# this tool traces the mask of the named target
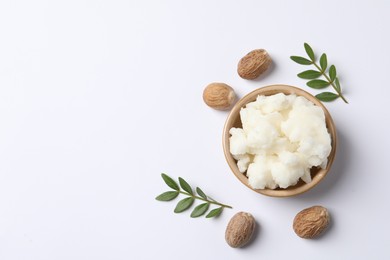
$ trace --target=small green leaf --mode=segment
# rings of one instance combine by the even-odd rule
[[[207,195],[198,187],[196,189],[197,194],[204,199],[207,199]]]
[[[174,210],[175,213],[180,213],[188,209],[193,204],[194,200],[194,198],[192,197],[188,197],[184,199],[183,199],[180,201],[179,201]]]
[[[340,94],[341,92],[341,88],[338,77],[336,77],[335,81],[335,85],[336,89]]]
[[[339,96],[345,103],[349,103],[345,98],[342,93],[337,71],[335,65],[330,64],[329,69],[328,66],[327,54],[323,53],[319,58],[319,62],[317,64],[317,58],[312,48],[308,43],[304,43],[304,46],[306,53],[310,59],[299,56],[290,56],[290,59],[300,64],[305,65],[313,65],[317,68],[313,70],[307,70],[297,74],[298,77],[309,80],[306,84],[308,86],[315,89],[322,89],[332,85],[335,91],[334,93],[328,92],[321,93],[317,95],[318,99],[322,101],[331,101],[337,99]]]
[[[321,80],[315,79],[317,80],[312,80],[308,82],[307,81],[307,86],[308,86],[315,89],[321,89],[326,87],[330,85],[330,83],[326,81],[322,80]]]
[[[320,60],[320,65],[323,72],[325,72],[325,71],[327,67],[327,57],[325,53],[321,55]]]
[[[173,179],[164,173],[161,174],[164,181],[174,191],[167,191],[160,194],[155,199],[159,201],[170,201],[174,199],[180,195],[178,194],[184,194],[189,195],[182,199],[178,202],[174,210],[175,213],[180,213],[192,207],[195,201],[196,200],[200,200],[202,204],[198,205],[194,209],[191,213],[191,217],[195,218],[206,214],[209,209],[211,204],[221,205],[221,208],[215,209],[211,211],[206,217],[210,218],[219,215],[223,208],[232,208],[231,206],[225,205],[218,202],[209,197],[198,187],[196,187],[195,192],[192,188],[183,178],[179,177],[178,179],[178,183]],[[198,196],[194,194],[200,195]]]
[[[167,175],[163,173],[161,175],[165,183],[171,188],[178,191],[179,190],[180,190],[179,186],[177,184],[172,178]]]
[[[312,61],[308,60],[308,59],[298,56],[292,56],[289,58],[295,62],[302,65],[308,65],[312,64]]]
[[[331,65],[329,69],[329,75],[332,82],[335,80],[337,72],[336,73],[336,69],[334,65]]]
[[[321,93],[317,95],[316,94],[316,98],[322,101],[327,102],[332,101],[338,98],[339,96],[339,95],[329,92],[325,92]]]
[[[192,195],[193,195],[193,192],[191,187],[183,178],[179,177],[178,180],[179,178],[180,187],[181,185],[182,189]]]
[[[315,79],[319,77],[320,75],[321,77],[321,72],[313,70],[308,70],[298,74],[297,76],[304,79]]]
[[[315,56],[313,51],[309,44],[305,43],[304,42],[304,47],[307,54],[314,63],[315,60]]]
[[[210,218],[219,216],[221,213],[223,209],[223,207],[218,207],[220,208],[216,208],[210,211],[206,216],[206,218]]]
[[[177,191],[169,191],[165,192],[156,197],[155,199],[159,201],[169,201],[175,199],[179,194],[179,192]]]
[[[209,203],[204,203],[202,204],[201,204],[195,207],[190,216],[193,218],[199,217],[200,216],[204,214],[208,209],[210,205]]]

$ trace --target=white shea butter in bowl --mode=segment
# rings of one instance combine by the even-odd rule
[[[255,90],[240,100],[233,108],[226,122],[224,130],[224,148],[225,156],[234,174],[246,185],[257,192],[272,196],[289,196],[301,193],[313,187],[326,175],[334,158],[336,143],[336,134],[333,122],[327,110],[315,97],[304,91],[294,87],[282,85],[275,85]]]

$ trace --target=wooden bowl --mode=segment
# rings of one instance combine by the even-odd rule
[[[286,85],[272,85],[257,89],[246,95],[235,104],[227,118],[223,131],[223,150],[228,164],[236,177],[245,185],[256,192],[269,196],[278,197],[287,197],[297,195],[307,191],[314,187],[323,179],[330,169],[335,157],[337,139],[335,126],[330,114],[323,104],[317,99],[314,96],[303,90],[298,88]],[[332,147],[326,168],[313,167],[311,170],[312,181],[307,184],[301,180],[295,185],[284,189],[283,188],[269,189],[268,188],[262,189],[254,189],[248,184],[248,180],[245,174],[240,172],[237,165],[237,161],[233,157],[230,152],[230,144],[229,140],[230,136],[229,131],[232,127],[242,127],[240,116],[240,109],[250,102],[255,101],[258,95],[273,95],[278,93],[293,94],[304,97],[323,109],[325,115],[326,125],[331,137],[331,143]]]

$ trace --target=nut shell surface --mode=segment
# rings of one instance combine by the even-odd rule
[[[232,217],[227,226],[225,234],[225,240],[231,247],[236,248],[241,247],[245,245],[250,241],[255,229],[256,223],[254,217],[249,213],[243,212],[239,212]]]
[[[272,61],[267,51],[263,49],[257,49],[250,52],[242,58],[241,59],[238,64],[237,71],[240,77],[242,78],[252,80],[250,79],[255,79],[265,72],[270,66],[272,62]]]
[[[226,110],[230,108],[234,103],[236,99],[236,96],[234,90],[228,85],[224,83],[212,83],[207,86],[206,87],[203,92],[203,99],[206,104],[210,107],[219,110]]]
[[[330,217],[329,213],[327,209],[321,206],[312,206],[314,207],[307,208],[299,212],[295,217],[293,223],[293,228],[295,232],[299,237],[309,239],[314,238],[320,235],[328,226],[330,222]]]

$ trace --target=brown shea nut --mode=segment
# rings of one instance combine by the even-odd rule
[[[249,213],[243,212],[239,212],[232,217],[227,226],[225,234],[225,240],[231,247],[236,248],[243,246],[249,242],[254,232],[256,224],[253,216]]]
[[[262,49],[257,49],[250,52],[242,58],[241,59],[238,64],[237,71],[240,77],[246,79],[254,79],[258,77],[264,72],[268,69],[272,61],[269,55],[266,50]]]
[[[210,107],[219,110],[226,110],[230,108],[235,101],[236,100],[236,96],[234,90],[229,85],[222,83],[212,83],[207,86],[206,87],[203,92],[203,99],[206,104]]]
[[[329,213],[327,209],[321,206],[314,206],[305,209],[299,212],[295,217],[293,223],[293,228],[295,232],[299,237],[309,239],[314,238],[321,234],[328,226],[330,222],[330,218]]]

